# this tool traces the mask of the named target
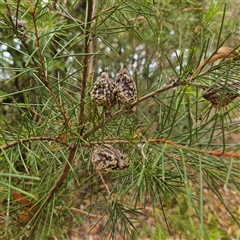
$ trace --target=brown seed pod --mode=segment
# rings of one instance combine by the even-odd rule
[[[121,170],[127,167],[126,159],[124,155],[119,152],[119,151],[108,145],[103,145],[101,146],[95,146],[92,155],[92,162],[97,171],[102,172],[107,172],[110,170]]]
[[[94,101],[95,101],[96,105],[101,105],[105,106],[109,109],[111,109],[116,103],[116,92],[115,83],[111,78],[110,80],[108,73],[106,68],[104,72],[102,72],[101,76],[95,83],[93,88],[91,92],[91,96]]]
[[[137,98],[137,91],[135,83],[133,79],[130,75],[129,70],[128,72],[127,68],[125,64],[122,69],[120,71],[118,76],[117,77],[116,84],[117,98],[118,102],[124,105],[128,105],[135,101]],[[132,111],[134,111],[135,107],[134,108],[133,106]]]
[[[236,83],[230,84],[222,82],[213,85],[203,93],[203,97],[211,102],[213,107],[220,107],[218,106],[224,107],[231,103],[231,102],[239,96],[238,91],[239,87],[237,87]]]

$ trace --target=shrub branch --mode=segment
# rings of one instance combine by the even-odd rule
[[[165,86],[150,93],[145,95],[142,97],[133,102],[131,105],[129,105],[130,108],[147,99],[151,97],[152,97],[157,94],[165,91],[175,87],[179,85],[179,83],[172,83],[170,84]],[[109,117],[107,119],[106,117],[105,123],[113,119],[123,113],[128,111],[128,108],[124,107],[122,107],[122,108]],[[93,128],[87,131],[83,136],[84,139],[87,139],[93,132],[98,130],[102,127],[103,123],[104,122],[101,122]]]

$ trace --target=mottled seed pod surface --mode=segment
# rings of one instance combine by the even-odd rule
[[[111,108],[115,105],[117,101],[116,98],[116,89],[115,82],[111,79],[110,79],[107,71],[105,70],[106,71],[102,73],[100,78],[96,81],[91,92],[91,96],[94,101],[97,105],[101,105],[106,106],[110,109]]]
[[[97,171],[102,172],[107,172],[110,170],[121,170],[127,167],[126,159],[124,155],[119,152],[119,151],[108,145],[104,145],[102,146],[95,146],[92,155],[92,162]]]
[[[137,91],[135,83],[133,79],[130,75],[130,74],[125,65],[124,65],[122,69],[120,71],[117,77],[116,82],[117,99],[120,104],[126,105],[130,104],[136,100],[137,98]]]
[[[220,107],[218,106],[224,107],[231,103],[231,102],[239,96],[238,91],[238,90],[240,86],[237,86],[235,83],[231,84],[225,84],[224,82],[220,83],[222,82],[212,85],[207,91],[204,92],[202,96],[206,99],[210,101],[213,107]]]

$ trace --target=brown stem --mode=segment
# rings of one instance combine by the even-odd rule
[[[82,77],[81,92],[80,108],[79,119],[79,125],[82,126],[82,125],[84,121],[84,112],[85,102],[86,89],[88,74],[88,65],[89,55],[90,41],[91,35],[90,31],[92,18],[93,10],[94,0],[88,0],[87,5],[88,3],[87,21],[85,31],[84,54],[85,53],[86,55],[84,56],[83,63],[83,67],[84,65]],[[81,127],[80,132],[80,135],[84,134],[83,133],[83,127]]]
[[[97,62],[98,60],[96,55],[92,60],[91,62],[89,71],[90,73],[88,77],[88,82],[90,82],[90,80],[97,68]],[[98,38],[96,38],[93,34],[92,38],[93,37],[92,39],[91,50],[92,53],[96,53],[97,51]],[[94,82],[95,80],[97,78],[94,78]]]
[[[106,189],[109,196],[111,195],[109,194],[111,194],[109,189],[101,173],[99,171],[98,173],[101,179],[103,184],[104,184],[104,186]]]
[[[46,202],[51,199],[55,191],[61,186],[65,179],[68,175],[70,169],[73,162],[75,153],[77,148],[77,145],[75,145],[71,147],[70,150],[67,162],[65,164],[62,173],[56,181],[53,186],[51,190],[48,195],[47,199],[44,201]]]
[[[68,209],[78,214],[83,214],[87,216],[88,217],[101,218],[105,217],[104,216],[92,214],[90,213],[77,208],[71,207]]]
[[[90,73],[88,77],[88,81],[89,83],[91,79],[93,74],[94,74],[94,70],[98,69],[97,68],[97,54],[92,60],[90,63],[90,69],[89,71]],[[98,48],[98,39],[95,34],[92,34],[91,48],[91,52],[94,53],[96,53]],[[95,16],[97,11],[97,3],[99,2],[95,1],[94,1],[93,5],[93,9],[92,16]],[[95,79],[94,80],[95,82]]]

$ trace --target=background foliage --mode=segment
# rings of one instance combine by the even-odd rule
[[[0,67],[0,122],[1,126],[0,145],[0,221],[2,239],[86,239],[90,236],[100,235],[105,239],[164,239],[173,237],[194,239],[199,238],[239,238],[240,211],[239,180],[239,97],[226,107],[213,108],[209,101],[202,97],[204,91],[221,79],[239,87],[239,60],[234,58],[222,58],[196,72],[203,59],[213,57],[221,46],[230,47],[238,52],[240,31],[239,8],[235,2],[183,1],[100,1],[6,1],[0,1],[0,37]],[[101,108],[96,106],[89,96],[93,84],[104,68],[108,67],[110,75],[114,80],[123,64],[127,64],[138,88],[137,112],[132,115],[118,105],[112,111],[112,117],[106,118]],[[113,171],[107,174],[98,174],[90,162],[93,145],[109,143],[128,157],[129,168],[121,171]]]

